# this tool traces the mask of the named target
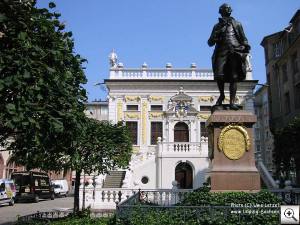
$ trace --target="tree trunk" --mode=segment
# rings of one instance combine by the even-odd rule
[[[74,214],[77,214],[79,211],[79,192],[80,182],[81,170],[76,170],[75,184],[74,197]]]
[[[85,182],[85,171],[84,174],[83,183],[83,187],[82,202],[82,210],[86,209],[85,208],[85,185],[86,187]]]

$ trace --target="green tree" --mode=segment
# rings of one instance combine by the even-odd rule
[[[37,168],[57,171],[67,167],[76,170],[76,177],[75,212],[80,208],[78,199],[79,193],[80,175],[82,171],[89,173],[94,172],[103,173],[117,167],[125,167],[129,162],[131,151],[131,143],[129,133],[122,124],[111,124],[107,122],[99,122],[86,118],[84,114],[84,102],[86,98],[86,91],[82,86],[86,81],[82,65],[85,60],[78,55],[74,55],[74,44],[71,32],[64,32],[64,25],[59,20],[60,14],[56,12],[51,12],[47,9],[37,9],[35,0],[1,0],[0,5],[0,110],[0,143],[12,151],[12,159],[17,163],[25,165],[28,169]],[[55,8],[55,3],[49,3],[49,8]]]
[[[116,168],[125,168],[128,164],[130,160],[132,149],[131,137],[126,126],[123,126],[122,123],[114,124],[104,121],[98,121],[93,119],[85,118],[82,125],[82,129],[78,130],[77,137],[78,137],[73,146],[73,156],[70,161],[70,167],[76,171],[75,189],[74,198],[74,211],[78,213],[79,207],[79,196],[80,174],[83,172],[87,174],[95,173],[102,174],[107,172]]]
[[[74,44],[71,32],[64,31],[64,25],[59,20],[60,14],[44,8],[38,10],[35,0],[1,0],[0,5],[0,131],[0,141],[2,145],[8,144],[8,149],[12,150],[13,159],[18,163],[26,165],[28,169],[39,168],[46,170],[59,170],[65,166],[66,155],[70,155],[70,147],[74,139],[73,132],[80,128],[78,122],[84,115],[84,102],[86,98],[86,92],[82,85],[87,82],[84,74],[82,64],[85,60],[74,54]],[[54,8],[55,4],[50,2],[49,7]]]
[[[298,186],[300,183],[300,117],[296,117],[290,121],[286,127],[276,130],[274,135],[275,145],[274,157],[276,166],[277,166],[276,170],[278,178],[280,176],[280,172],[286,172],[287,177],[284,178],[289,178],[289,172],[291,169],[291,158],[293,157],[295,161],[296,171],[297,176],[296,178]],[[283,165],[283,167],[280,166]]]

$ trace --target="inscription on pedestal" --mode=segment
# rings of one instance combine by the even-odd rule
[[[218,141],[218,146],[220,151],[223,151],[224,155],[228,158],[232,160],[237,160],[241,158],[244,154],[244,153],[250,149],[250,142],[249,137],[247,131],[241,126],[233,125],[229,125],[222,129]]]
[[[253,125],[256,121],[256,116],[251,112],[240,110],[236,111],[230,110],[220,110],[212,113],[211,117],[208,119],[207,124],[210,134],[209,138],[210,148],[211,169],[210,173],[211,181],[211,191],[256,191],[260,190],[260,176],[255,166],[254,151],[252,143],[253,143]]]

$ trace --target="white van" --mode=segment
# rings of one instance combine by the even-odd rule
[[[7,203],[11,206],[14,205],[15,200],[16,192],[15,184],[14,184],[13,180],[4,179],[0,179],[0,204],[4,204]]]
[[[69,188],[67,180],[63,179],[61,180],[52,180],[52,182],[54,189],[54,193],[58,196],[64,196],[66,197],[69,192]]]

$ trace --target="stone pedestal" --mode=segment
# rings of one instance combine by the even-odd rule
[[[256,168],[254,156],[253,125],[256,121],[256,116],[250,112],[242,110],[235,111],[229,110],[220,110],[214,112],[207,121],[207,125],[209,130],[209,150],[211,162],[210,168],[211,186],[212,191],[260,191],[260,176]]]

